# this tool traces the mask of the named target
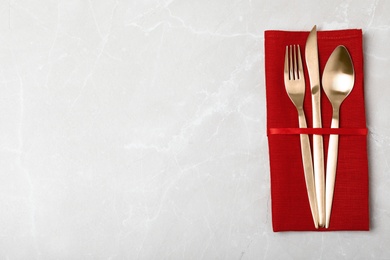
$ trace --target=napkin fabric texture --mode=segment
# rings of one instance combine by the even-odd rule
[[[364,103],[362,31],[358,29],[317,32],[319,60],[319,68],[321,78],[326,63],[332,52],[339,45],[343,45],[348,49],[353,62],[355,73],[355,83],[352,91],[342,104],[340,110],[340,128],[338,162],[332,211],[329,229],[315,229],[313,222],[307,195],[300,148],[300,138],[294,129],[299,128],[297,111],[286,92],[283,79],[285,50],[286,46],[296,44],[300,46],[305,76],[306,88],[304,106],[308,128],[312,128],[312,110],[310,84],[305,59],[305,45],[309,32],[273,31],[265,31],[265,65],[267,116],[267,130],[269,150],[273,231],[324,231],[347,230],[369,230],[369,215],[368,172],[366,124]],[[332,111],[331,105],[323,90],[321,90],[322,129],[313,130],[323,132],[324,144],[325,168],[326,163]],[[313,135],[309,135],[311,142]]]

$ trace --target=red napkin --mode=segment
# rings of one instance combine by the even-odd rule
[[[312,218],[305,185],[300,146],[299,134],[289,134],[286,128],[298,128],[298,117],[296,109],[286,93],[283,76],[285,49],[286,45],[296,44],[300,45],[305,73],[306,89],[304,107],[308,128],[312,127],[311,91],[305,59],[305,45],[309,32],[265,31],[265,63],[267,114],[267,129],[269,148],[271,183],[272,221],[274,231],[323,231],[346,230],[369,230],[368,166],[367,153],[367,135],[364,101],[363,70],[362,31],[357,29],[351,30],[325,31],[318,31],[317,35],[318,39],[319,65],[321,77],[327,60],[335,48],[339,45],[344,45],[350,53],[355,71],[355,83],[352,91],[342,104],[340,110],[340,129],[338,163],[332,211],[329,229],[315,229]],[[332,114],[331,104],[322,89],[321,96],[322,121],[324,136],[324,152],[326,165],[329,131]]]

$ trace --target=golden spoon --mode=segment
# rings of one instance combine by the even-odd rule
[[[353,89],[355,76],[352,61],[348,51],[344,46],[340,45],[333,51],[326,64],[322,78],[322,84],[324,91],[332,105],[333,113],[331,124],[331,128],[339,128],[339,112],[341,104],[351,91]],[[332,134],[329,139],[326,174],[326,220],[325,227],[328,228],[329,226],[334,190],[336,174],[338,151],[338,135]]]

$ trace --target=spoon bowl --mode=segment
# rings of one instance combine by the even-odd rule
[[[354,83],[354,69],[351,58],[348,51],[344,46],[340,45],[333,51],[331,55],[326,64],[323,74],[322,81],[322,85],[326,95],[334,108],[339,107],[344,100],[349,94],[352,91]]]
[[[340,44],[332,53],[326,64],[322,78],[322,84],[324,91],[332,105],[333,111],[331,126],[331,128],[339,128],[339,111],[341,104],[353,89],[355,75],[352,60],[347,49]],[[330,223],[330,217],[333,199],[337,165],[338,149],[338,135],[330,135],[329,141],[326,172],[326,214],[325,227],[328,228]]]

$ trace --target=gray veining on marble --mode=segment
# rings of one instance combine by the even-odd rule
[[[385,43],[390,39],[390,0],[316,1],[258,0],[237,1],[133,0],[44,0],[40,1],[4,0],[0,5],[0,259],[390,259],[390,191],[389,186],[390,118],[384,113],[390,109],[388,79],[390,44]],[[368,113],[371,204],[371,232],[298,233],[273,233],[271,226],[268,151],[265,129],[264,44],[263,31],[269,29],[294,30],[310,30],[315,23],[320,30],[352,28],[363,28],[364,34],[366,104]]]

